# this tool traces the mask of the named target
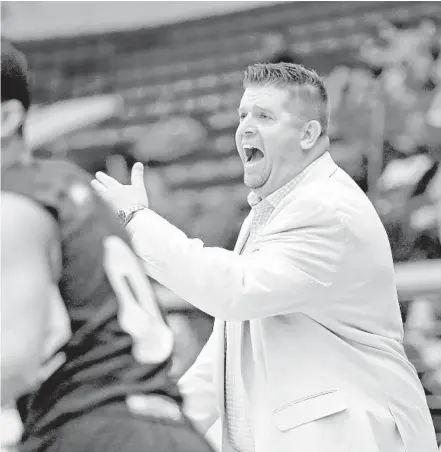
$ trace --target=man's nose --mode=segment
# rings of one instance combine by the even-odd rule
[[[251,135],[256,133],[256,128],[252,118],[248,117],[243,121],[242,126],[242,133],[245,135]]]
[[[246,137],[247,136],[252,135],[256,133],[256,131],[255,127],[249,126],[245,129],[244,133]]]

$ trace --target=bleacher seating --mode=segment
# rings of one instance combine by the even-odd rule
[[[246,192],[241,182],[243,168],[235,153],[234,132],[237,122],[236,110],[241,94],[242,70],[247,64],[271,58],[263,44],[265,37],[272,33],[284,35],[289,50],[306,64],[311,62],[318,71],[328,72],[337,64],[358,64],[357,52],[365,40],[374,34],[378,25],[385,20],[406,22],[428,17],[437,22],[441,20],[441,4],[437,2],[414,2],[319,2],[288,2],[226,16],[209,18],[145,30],[137,30],[71,38],[50,39],[43,42],[21,42],[16,45],[27,54],[34,75],[33,86],[34,102],[42,104],[91,94],[118,93],[124,99],[125,108],[121,116],[103,125],[77,133],[54,145],[51,149],[65,148],[84,156],[91,152],[101,156],[115,147],[127,147],[145,135],[146,131],[160,120],[177,115],[194,117],[208,130],[208,139],[204,148],[174,159],[168,159],[156,170],[168,187],[165,215],[190,235],[201,237],[208,245],[224,245],[226,210],[238,225],[245,213]],[[437,431],[441,432],[441,396],[428,392],[428,399],[433,411]],[[422,376],[426,365],[415,356],[413,361]],[[94,159],[88,156],[84,161]],[[156,145],[146,142],[146,146]]]
[[[357,61],[356,53],[364,40],[373,33],[379,21],[387,19],[408,20],[428,16],[441,18],[441,5],[429,2],[355,2],[350,4],[334,2],[322,2],[321,6],[289,2],[228,15],[209,18],[155,28],[70,38],[53,39],[42,42],[22,42],[17,45],[28,55],[34,74],[34,100],[38,103],[46,103],[68,98],[112,92],[120,94],[125,101],[125,109],[121,116],[100,127],[77,133],[65,139],[62,148],[68,147],[73,152],[89,147],[126,147],[144,135],[146,130],[159,120],[171,116],[191,116],[200,122],[209,132],[205,153],[189,156],[185,162],[169,162],[163,172],[172,174],[183,173],[187,164],[187,177],[179,176],[173,184],[174,191],[193,185],[208,188],[217,183],[222,187],[236,184],[241,161],[234,162],[235,147],[232,138],[237,121],[236,110],[241,94],[241,70],[250,63],[271,58],[264,48],[264,38],[274,32],[283,34],[290,52],[313,63],[320,72],[332,70],[332,61]],[[190,170],[196,159],[207,169],[204,182],[204,173],[196,174]],[[178,164],[183,166],[184,170],[172,169]],[[213,172],[224,176],[212,179]],[[230,163],[223,169],[225,157]]]

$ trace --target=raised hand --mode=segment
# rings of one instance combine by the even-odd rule
[[[130,185],[123,185],[113,178],[102,172],[97,172],[95,176],[96,178],[91,183],[92,186],[100,196],[106,200],[116,211],[123,210],[135,205],[142,205],[148,207],[148,198],[144,183],[144,168],[142,163],[138,162],[132,168]]]

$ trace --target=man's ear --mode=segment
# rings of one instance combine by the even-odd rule
[[[18,100],[13,99],[1,103],[1,138],[7,138],[12,137],[24,123],[25,115],[25,110],[22,104]]]
[[[302,133],[300,141],[300,146],[302,150],[308,150],[312,148],[315,144],[320,136],[321,132],[321,127],[320,123],[316,120],[312,120],[305,124],[305,125],[302,129]]]

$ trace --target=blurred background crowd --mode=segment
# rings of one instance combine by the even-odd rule
[[[122,182],[127,181],[132,164],[139,159],[147,165],[146,180],[153,208],[193,237],[200,237],[207,245],[233,248],[240,224],[248,212],[241,162],[236,153],[234,141],[238,105],[242,92],[242,71],[248,64],[260,61],[291,61],[316,70],[325,78],[331,101],[331,154],[370,197],[386,227],[397,267],[397,279],[406,334],[406,349],[424,384],[440,443],[441,435],[441,294],[435,277],[425,265],[431,259],[441,259],[441,4],[437,2],[27,2],[6,2],[2,2],[2,32],[27,56],[32,74],[33,105],[28,122],[27,139],[35,154],[45,158],[69,158],[91,173],[102,169]],[[179,376],[189,367],[210,333],[213,320],[156,284],[157,297],[169,312],[169,320],[177,335],[174,372]]]

